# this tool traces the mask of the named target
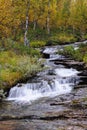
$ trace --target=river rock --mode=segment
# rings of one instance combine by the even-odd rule
[[[50,54],[48,53],[43,53],[43,58],[47,58],[46,59],[50,58]]]
[[[55,71],[53,69],[49,69],[48,71],[48,75],[55,75]]]
[[[80,84],[75,84],[77,85],[73,87],[73,89],[70,93],[58,95],[54,97],[44,97],[34,101],[26,103],[24,102],[19,102],[9,101],[4,101],[1,103],[0,104],[0,130],[87,130],[87,83],[86,81],[84,85],[83,82],[87,79],[86,75],[86,71],[85,70],[82,76],[82,72],[79,75],[81,79],[80,80],[81,80]],[[76,62],[70,59],[64,58],[66,59],[60,60],[56,59],[58,60],[51,61],[58,65],[59,64],[61,64],[68,68],[73,67],[81,69],[81,71],[83,71],[83,63],[79,62]],[[53,78],[55,78],[55,76],[52,68],[51,70],[47,69],[49,70],[42,72],[37,75],[38,76],[40,81],[45,80],[45,79],[48,81],[52,81]],[[45,54],[45,55],[48,59],[50,56],[49,54]],[[84,77],[85,75],[85,80],[82,79],[81,76]],[[49,74],[49,78],[47,77]]]
[[[0,91],[0,101],[4,99],[6,95],[6,94],[2,88]]]
[[[53,62],[56,64],[56,65],[61,64],[67,67],[72,67],[78,70],[84,70],[84,62],[80,62],[71,60],[57,60]]]
[[[0,129],[3,130],[7,130],[5,129],[12,130],[20,130],[20,128],[26,130],[50,130],[56,130],[60,129],[65,130],[86,130],[87,128],[87,89],[85,86],[84,88],[80,88],[76,90],[73,90],[73,92],[69,94],[57,96],[51,99],[52,98],[43,98],[39,100],[32,102],[32,105],[26,104],[25,105],[21,104],[21,106],[19,105],[15,105],[15,103],[11,103],[11,101],[9,104],[5,102],[0,107]]]

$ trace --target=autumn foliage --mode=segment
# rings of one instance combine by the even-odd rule
[[[29,29],[34,30],[38,29],[36,28],[42,28],[40,29],[48,31],[48,29],[51,31],[57,29],[55,30],[60,30],[64,32],[67,30],[70,30],[71,32],[71,33],[79,35],[83,37],[87,32],[87,0],[30,0],[29,11]],[[0,0],[0,38],[6,37],[5,38],[11,37],[14,39],[16,39],[20,34],[20,33],[24,34],[26,17],[27,3],[28,0],[8,0],[10,1],[4,0]]]

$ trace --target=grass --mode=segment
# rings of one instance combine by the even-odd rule
[[[77,40],[74,35],[66,33],[61,33],[54,35],[49,38],[50,41],[53,41],[54,44],[62,44],[69,43],[77,41]]]
[[[74,35],[70,34],[67,32],[59,32],[61,31],[55,32],[55,31],[50,34],[51,35],[46,35],[46,32],[42,30],[36,30],[36,33],[35,31],[31,31],[31,33],[29,36],[30,42],[30,46],[24,46],[23,44],[23,40],[24,40],[23,36],[21,36],[17,39],[21,39],[15,41],[10,38],[3,38],[0,42],[0,88],[6,88],[12,86],[20,80],[26,78],[26,77],[30,77],[36,73],[41,69],[40,64],[40,62],[38,62],[38,58],[42,57],[41,56],[40,52],[38,48],[44,47],[46,45],[55,45],[67,43],[74,42],[77,40]],[[71,47],[66,47],[63,53],[64,53],[71,56],[75,59],[82,60],[87,63],[87,55],[86,53],[87,47],[80,47],[80,49],[79,50],[75,50]],[[52,44],[48,44],[50,43],[50,40]]]
[[[49,36],[45,31],[37,29],[36,31],[30,30],[28,38],[30,42],[30,47],[33,48],[37,48],[44,47],[46,45],[55,45],[69,43],[77,41],[77,39],[72,33],[57,31],[54,30],[53,32],[52,30]],[[4,50],[2,49],[9,50],[13,50],[11,51],[15,50],[14,51],[16,50],[17,53],[21,53],[22,51],[22,54],[30,54],[30,50],[29,47],[24,46],[24,38],[21,34],[18,39],[15,40],[15,41],[10,38],[3,38],[0,42],[0,50]]]
[[[6,87],[9,87],[13,85],[19,81],[19,80],[29,77],[33,76],[36,73],[41,70],[41,64],[36,57],[34,58],[35,57],[31,58],[30,56],[26,55],[18,55],[11,51],[4,51],[0,53],[0,90],[1,88],[6,89]]]
[[[14,41],[10,39],[2,39],[4,40],[0,41],[0,50],[3,51],[4,50],[5,51],[9,51],[9,50],[17,54],[18,55],[27,55],[40,57],[40,51],[38,49],[34,48],[35,43],[36,44],[35,42],[33,46],[32,43],[30,47],[26,46],[22,43]],[[36,45],[39,46],[38,44],[42,44],[40,42]]]
[[[80,44],[79,47],[79,49],[75,50],[73,46],[69,45],[71,46],[66,46],[63,51],[59,52],[60,53],[69,57],[71,57],[76,60],[79,61],[83,61],[86,65],[87,67],[87,44]]]
[[[41,40],[42,41],[37,40],[36,41],[32,41],[30,44],[30,47],[34,48],[38,48],[43,47],[46,45],[46,42]]]

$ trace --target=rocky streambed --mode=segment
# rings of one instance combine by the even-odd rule
[[[85,63],[79,62],[73,61],[73,60],[60,55],[57,55],[56,52],[59,49],[63,49],[59,46],[55,47],[46,47],[43,52],[46,59],[45,66],[48,68],[42,72],[38,73],[37,76],[30,80],[25,84],[19,84],[13,88],[10,91],[8,99],[0,103],[0,130],[87,130],[87,74],[87,70],[83,67]]]

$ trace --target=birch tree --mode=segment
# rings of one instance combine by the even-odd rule
[[[30,0],[26,0],[26,22],[25,29],[24,40],[24,44],[25,46],[29,46],[29,41],[27,37],[28,32],[29,20],[29,12],[30,4]]]

